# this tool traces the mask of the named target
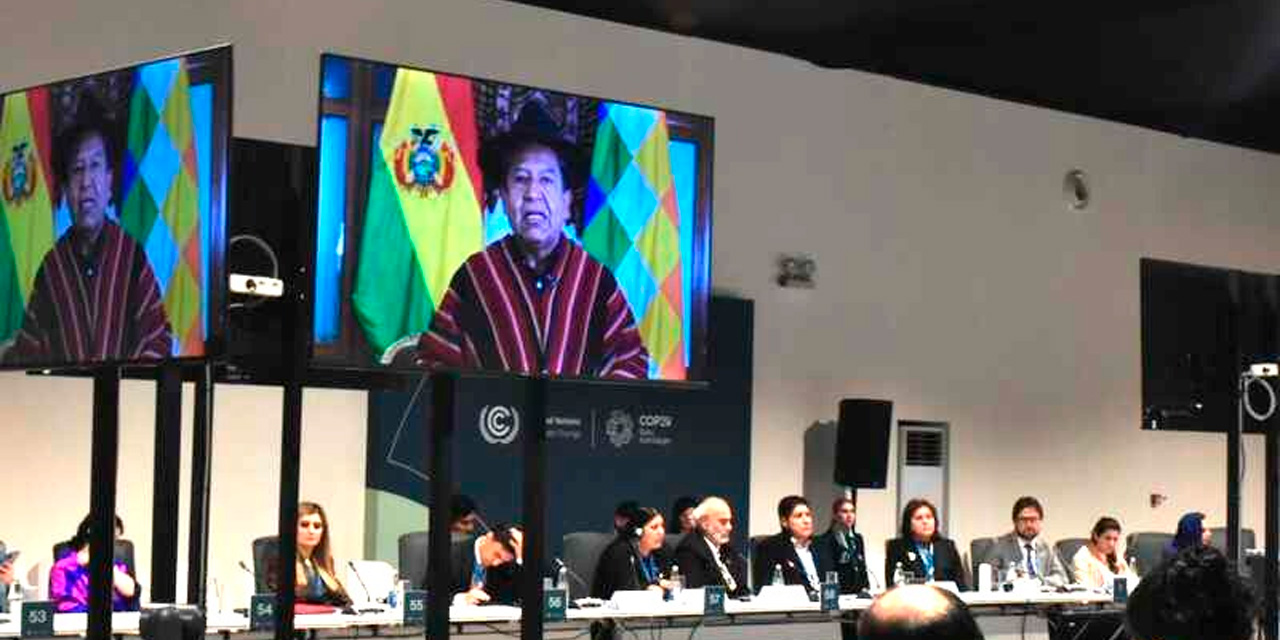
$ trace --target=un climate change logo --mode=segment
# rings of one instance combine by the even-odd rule
[[[486,405],[482,408],[479,418],[479,429],[482,437],[488,444],[503,445],[513,442],[519,432],[519,415],[515,408],[501,405],[493,406]]]

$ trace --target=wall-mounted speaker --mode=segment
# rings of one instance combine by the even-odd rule
[[[889,401],[869,399],[843,399],[839,405],[839,413],[834,480],[837,484],[855,488],[886,489],[893,403]]]

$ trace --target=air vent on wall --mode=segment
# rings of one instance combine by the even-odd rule
[[[943,465],[943,451],[944,441],[942,432],[936,431],[911,430],[906,433],[906,453],[905,462],[906,466],[927,467],[939,467]]]

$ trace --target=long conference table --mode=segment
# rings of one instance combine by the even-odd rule
[[[839,611],[821,611],[819,604],[727,600],[724,615],[704,616],[701,600],[692,597],[680,602],[633,609],[620,609],[608,606],[568,609],[565,621],[545,623],[545,638],[585,638],[592,622],[612,619],[621,632],[620,636],[645,634],[650,638],[710,639],[727,638],[772,638],[832,640],[839,637],[839,624],[871,606],[873,599],[841,595]],[[1088,592],[1056,593],[1030,593],[968,592],[961,595],[979,621],[987,640],[1006,638],[1049,638],[1047,616],[1054,611],[1118,611],[1111,595]],[[350,614],[308,614],[295,616],[295,628],[326,638],[422,636],[422,626],[404,626],[402,610],[388,609],[376,613]],[[472,638],[519,636],[520,607],[490,605],[450,607],[451,633]],[[247,616],[234,612],[210,612],[206,618],[206,636],[242,639],[270,637],[270,631],[251,630]],[[55,614],[54,636],[83,636],[87,628],[87,614]],[[122,612],[112,615],[113,634],[133,637],[139,634],[140,612]],[[17,638],[20,634],[18,614],[0,614],[0,638]]]

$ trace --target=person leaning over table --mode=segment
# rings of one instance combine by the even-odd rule
[[[1073,570],[1078,583],[1091,588],[1102,588],[1111,584],[1116,576],[1133,576],[1126,561],[1118,552],[1118,542],[1122,532],[1120,523],[1116,519],[1104,516],[1097,521],[1092,529],[1089,542],[1079,548],[1072,559]]]
[[[514,604],[518,599],[518,590],[523,544],[523,532],[511,524],[498,523],[483,535],[455,540],[451,543],[449,572],[451,597],[453,605]],[[427,572],[415,578],[417,584],[429,590],[432,570],[428,564]]]
[[[964,589],[963,567],[954,542],[942,536],[938,529],[936,508],[928,499],[916,498],[908,502],[903,511],[899,537],[886,542],[885,581],[891,581],[896,565],[901,564],[903,570],[927,581],[951,581]]]

